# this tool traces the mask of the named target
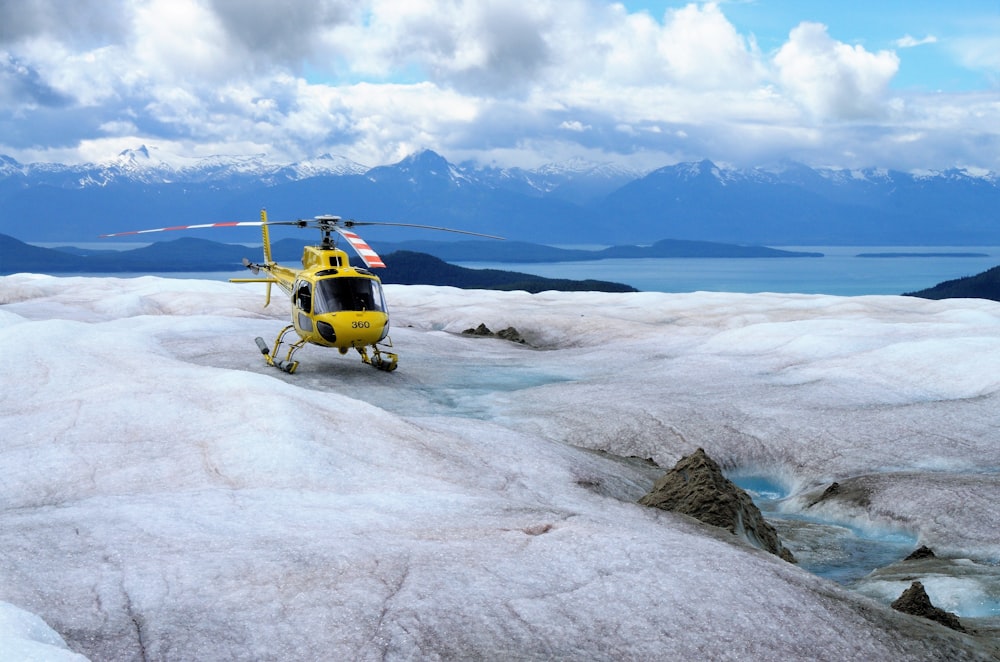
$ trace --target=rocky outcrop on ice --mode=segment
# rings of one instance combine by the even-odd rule
[[[676,465],[656,482],[651,491],[638,500],[641,504],[688,515],[708,524],[728,530],[754,546],[774,554],[787,561],[795,563],[792,553],[783,546],[775,530],[764,518],[748,494],[725,477],[718,464],[700,448],[693,453],[679,460]]]
[[[837,503],[846,507],[862,509],[867,509],[871,506],[873,494],[877,492],[880,480],[879,476],[873,475],[864,475],[843,479],[838,482],[832,482],[821,492],[817,489],[803,495],[806,500],[805,507],[812,508],[820,504]]]
[[[506,340],[520,344],[526,344],[525,340],[517,330],[517,329],[511,326],[496,332],[494,332],[487,327],[485,323],[481,323],[478,327],[466,329],[461,333],[468,335],[487,337],[494,337]]]
[[[936,556],[932,549],[923,544],[922,546],[917,549],[906,557],[903,561],[911,561],[929,558],[936,558]]]
[[[934,606],[930,600],[921,582],[915,580],[909,588],[904,591],[898,599],[891,604],[892,608],[901,612],[933,620],[959,632],[966,632],[958,617],[954,614]]]

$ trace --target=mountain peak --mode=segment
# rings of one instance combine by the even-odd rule
[[[150,159],[149,149],[144,144],[135,149],[126,149],[119,153],[119,157],[125,157],[134,159],[141,158]]]
[[[5,155],[0,155],[0,176],[11,176],[17,174],[23,173],[25,169],[24,166],[14,159]]]
[[[400,161],[396,165],[397,167],[404,168],[411,166],[417,166],[424,169],[432,169],[447,170],[451,164],[441,155],[429,149],[425,148],[413,153]]]
[[[122,165],[131,164],[147,166],[156,166],[165,165],[164,161],[153,156],[149,148],[143,144],[136,148],[131,148],[121,151],[114,159],[110,161],[109,165]]]
[[[406,179],[411,185],[424,186],[430,185],[441,186],[443,182],[447,185],[461,185],[472,180],[461,169],[447,161],[444,157],[429,149],[423,149],[408,156],[391,166],[379,166],[368,171],[367,176],[371,181],[388,181],[392,179]]]
[[[172,163],[164,159],[158,149],[143,144],[135,148],[126,149],[120,152],[112,159],[93,165],[83,167],[97,170],[99,174],[80,179],[82,184],[95,183],[103,185],[115,179],[126,178],[151,183],[163,180],[174,180],[176,168]]]

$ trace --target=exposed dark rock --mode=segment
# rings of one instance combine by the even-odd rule
[[[478,327],[466,329],[462,333],[466,335],[471,335],[485,337],[494,337],[521,344],[526,344],[525,340],[515,328],[511,326],[495,333],[488,328],[483,322]]]
[[[748,494],[725,477],[718,465],[700,448],[692,454],[683,458],[653,485],[653,489],[639,500],[641,504],[690,515],[705,523],[725,529],[745,539],[751,544],[774,554],[789,562],[796,562],[791,552],[783,547],[774,528],[764,520],[763,516]]]
[[[874,482],[872,476],[859,476],[832,483],[817,495],[818,489],[811,492],[805,497],[809,499],[806,507],[810,508],[826,501],[836,501],[842,504],[864,509],[870,506]]]
[[[466,329],[462,333],[466,335],[471,335],[487,337],[493,337],[494,333],[484,324],[486,323],[481,323],[478,327]]]
[[[891,604],[892,608],[901,612],[933,620],[959,632],[967,632],[956,615],[934,606],[931,602],[921,582],[915,580],[909,588],[904,591],[898,599]]]
[[[811,507],[820,502],[837,495],[840,491],[841,485],[837,482],[832,482],[824,491],[820,496],[810,502],[807,507]]]
[[[936,556],[932,549],[926,546],[921,546],[905,558],[904,561],[908,561],[929,558],[935,558]]]
[[[496,333],[496,337],[516,343],[523,344],[526,342],[515,328],[511,326],[504,329]]]

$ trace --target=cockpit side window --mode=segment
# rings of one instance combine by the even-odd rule
[[[381,287],[378,281],[370,278],[354,277],[335,277],[318,281],[316,290],[315,313],[346,311],[386,311]]]
[[[310,283],[306,281],[300,281],[296,284],[295,295],[295,300],[298,307],[307,312],[311,311],[312,301],[312,289]]]

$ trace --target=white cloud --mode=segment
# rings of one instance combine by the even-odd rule
[[[767,53],[727,18],[722,3],[692,3],[665,11],[660,17],[599,0],[296,0],[282,4],[265,0],[124,0],[86,5],[95,11],[77,35],[72,10],[58,17],[55,0],[27,0],[25,14],[4,33],[0,54],[0,152],[20,158],[81,149],[77,159],[109,140],[184,145],[190,152],[233,145],[296,160],[331,151],[373,166],[422,146],[466,158],[504,156],[520,163],[550,160],[551,154],[598,151],[618,159],[758,161],[781,153],[835,164],[844,153],[861,161],[842,165],[949,166],[945,139],[925,151],[933,133],[930,118],[947,116],[950,144],[974,143],[986,126],[1000,126],[1000,105],[979,99],[968,105],[958,96],[888,96],[889,85],[901,64],[898,54],[842,43],[818,23],[800,23],[780,48]],[[987,37],[941,40],[941,48],[976,70],[1000,73],[1000,45]],[[915,131],[929,137],[907,150],[878,151],[891,135]],[[842,121],[867,123],[865,133],[832,130]],[[979,158],[982,166],[1000,169],[1000,156],[983,150]],[[898,48],[933,42],[907,36],[895,43]]]
[[[229,41],[218,16],[196,0],[153,0],[138,6],[135,16],[135,28],[132,55],[135,59],[134,66],[146,72],[155,83],[169,85],[183,83],[188,87],[200,86],[210,81],[220,81],[239,72],[238,61],[227,47]]]
[[[986,71],[996,75],[1000,75],[1000,36],[994,35],[959,38],[950,43],[950,47],[963,65],[971,69]]]
[[[20,0],[16,2],[0,2],[0,47],[35,39],[56,37],[62,41],[82,46],[104,43],[114,39],[125,31],[129,14],[118,2],[106,0],[75,0],[71,3],[60,0]]]
[[[915,38],[908,34],[896,40],[893,44],[899,48],[909,48],[924,45],[937,43],[938,39],[932,35],[928,35],[920,39]]]
[[[331,55],[339,55],[351,45],[338,43],[329,38],[332,31],[343,25],[359,22],[361,18],[361,4],[347,0],[283,0],[279,3],[272,0],[207,0],[209,8],[223,27],[230,45],[235,47],[257,66],[270,67],[277,63],[297,71],[305,60],[320,68],[328,66]]]
[[[671,77],[675,80],[693,88],[706,88],[745,89],[754,85],[761,76],[752,43],[741,36],[713,2],[700,7],[693,3],[680,10],[668,12],[668,20],[659,43],[659,52],[666,60]]]
[[[899,57],[890,51],[872,53],[859,46],[851,46],[834,40],[828,34],[826,25],[804,22],[791,31],[788,42],[779,50],[774,59],[780,82],[794,99],[819,118],[852,119],[881,115],[886,91],[889,82],[898,70]]]
[[[480,111],[480,103],[454,91],[442,89],[430,83],[411,85],[376,85],[362,83],[335,93],[339,98],[348,119],[347,127],[355,134],[343,153],[358,162],[375,165],[400,159],[418,149],[441,145],[452,129],[472,122]],[[317,88],[314,94],[327,95],[331,93],[323,88]]]
[[[391,78],[399,71],[414,71],[431,82],[475,93],[503,94],[530,86],[549,62],[550,53],[547,32],[559,7],[547,2],[515,3],[496,1],[371,0],[367,22],[342,31],[340,36],[354,42],[356,50],[350,54],[349,63],[354,72]]]

